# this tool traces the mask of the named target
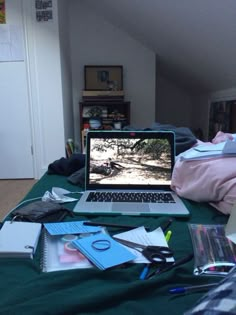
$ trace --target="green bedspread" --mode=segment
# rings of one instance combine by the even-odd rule
[[[143,264],[130,264],[124,267],[119,267],[104,271],[95,268],[89,269],[82,269],[44,273],[40,269],[40,261],[42,245],[40,241],[34,260],[6,259],[0,259],[0,272],[1,276],[0,285],[1,296],[0,301],[0,314],[35,314],[115,314],[119,315],[134,314],[182,314],[191,307],[205,292],[197,292],[180,295],[172,295],[167,291],[173,287],[208,283],[218,281],[220,277],[198,276],[193,276],[193,260],[168,272],[145,281],[139,280],[140,273],[143,268]],[[174,250],[175,259],[181,258],[192,252],[192,245],[187,223],[226,223],[227,217],[206,204],[201,204],[184,200],[191,213],[190,218],[178,218],[171,224],[172,236],[168,245]],[[164,221],[165,217],[103,216],[81,216],[77,214],[73,220],[88,219],[123,224],[144,225],[154,229]],[[68,183],[65,176],[49,175],[45,174],[24,199],[34,198],[42,196],[46,190],[51,190],[52,187],[62,187],[72,191],[78,191],[77,187]],[[75,202],[65,205],[71,209],[75,206]],[[109,229],[110,233],[121,232],[116,229]]]

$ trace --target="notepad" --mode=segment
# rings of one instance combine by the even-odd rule
[[[41,230],[41,223],[25,222],[9,221],[5,221],[0,231],[0,258],[4,257],[9,258],[33,258],[33,254],[34,254],[37,247],[38,242]]]
[[[102,231],[101,227],[89,226],[82,225],[84,221],[71,221],[69,222],[64,222],[48,223],[44,223],[44,227],[46,228],[50,235],[55,235],[74,234],[78,234],[95,233],[100,232]]]
[[[123,246],[116,241],[111,238],[110,236],[101,233],[81,239],[73,241],[73,245],[91,261],[95,265],[100,269],[103,270],[134,260],[136,256]]]

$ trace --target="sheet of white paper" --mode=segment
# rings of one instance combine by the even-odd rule
[[[230,217],[229,218],[225,229],[225,233],[226,237],[232,241],[232,242],[236,244],[236,203],[235,203],[231,211]]]
[[[0,62],[13,61],[23,61],[24,59],[24,48],[23,31],[23,27],[19,25],[0,24]]]
[[[187,150],[180,154],[176,157],[176,160],[180,159],[181,160],[198,160],[207,159],[219,156],[223,156],[222,153],[222,151],[215,151],[217,150],[211,151],[200,151],[195,149],[197,148],[192,148],[188,150]]]
[[[168,245],[166,241],[165,236],[161,228],[158,228],[151,232],[147,232],[143,226],[132,230],[114,235],[113,236],[121,239],[144,245],[149,245],[164,246],[168,247]],[[127,248],[133,253],[138,257],[132,262],[137,263],[149,263],[149,262],[140,252],[129,247],[125,246]],[[168,263],[169,262],[173,262],[175,258],[167,258]]]
[[[218,151],[222,151],[224,147],[225,143],[226,142],[220,142],[222,143],[214,144],[205,144],[199,145],[193,148],[196,150],[200,152]]]
[[[226,141],[225,145],[222,152],[224,153],[222,154],[235,154],[236,152],[236,141],[234,141],[228,140],[230,141]]]
[[[236,141],[228,140],[217,144],[205,144],[194,147],[194,150],[201,152],[211,152],[218,151],[219,153],[226,154],[232,154],[236,153]]]
[[[236,156],[236,141],[228,140],[227,141],[219,143],[220,144],[201,144],[195,147],[189,149],[180,154],[176,157],[176,160],[180,159],[181,160],[199,160],[212,158],[217,157],[228,157],[229,155]]]

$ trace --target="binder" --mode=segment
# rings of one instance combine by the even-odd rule
[[[0,258],[30,258],[32,259],[37,247],[41,230],[41,223],[27,222],[9,221],[5,221],[0,231]]]
[[[87,268],[91,268],[92,265],[85,256],[72,246],[72,241],[78,238],[80,236],[71,234],[61,235],[50,235],[48,231],[44,227],[43,232],[42,249],[40,265],[42,272],[49,272],[65,270]]]

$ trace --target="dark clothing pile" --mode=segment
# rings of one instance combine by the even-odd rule
[[[80,154],[74,153],[69,158],[65,158],[63,157],[58,160],[54,161],[53,163],[49,164],[47,173],[50,175],[51,174],[56,174],[60,175],[69,176],[72,174],[85,166],[85,156],[84,154]]]

